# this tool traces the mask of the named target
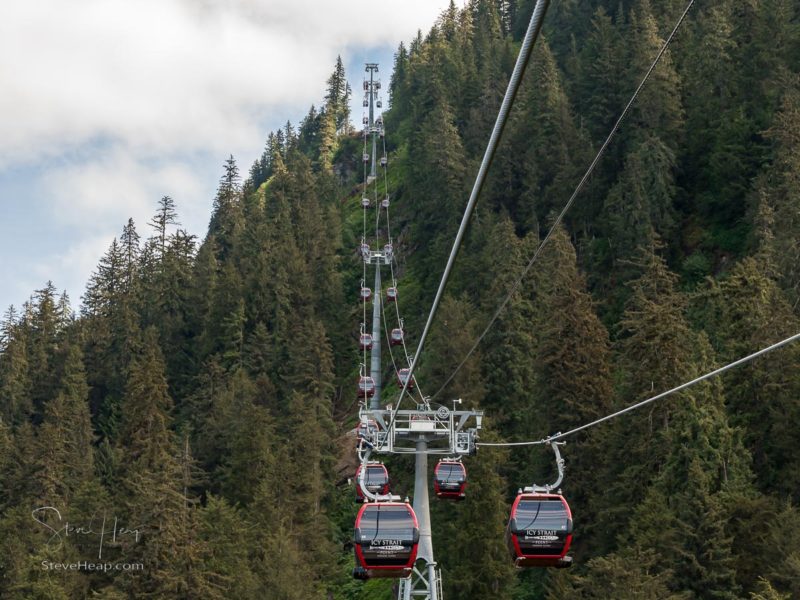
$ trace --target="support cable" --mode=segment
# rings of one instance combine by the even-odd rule
[[[389,206],[385,206],[385,214],[387,229],[387,237],[388,243],[392,245],[392,253],[388,261],[392,282],[392,286],[396,287],[396,281],[394,269],[395,258],[394,245],[391,234]],[[387,166],[381,165],[383,173],[384,185],[384,197],[389,198],[388,170],[388,156],[386,146],[385,131],[381,114],[381,129],[385,134],[381,137],[382,143],[382,158],[386,160]],[[384,329],[388,347],[395,374],[399,373],[392,349],[392,345],[385,312],[385,303],[381,303],[381,307],[383,314]],[[399,308],[397,301],[393,301],[398,328],[403,332],[403,320],[400,315]],[[401,340],[406,363],[410,369],[411,361],[404,334]],[[415,377],[413,381],[420,397],[421,403],[425,403],[425,397]],[[380,216],[381,208],[378,198],[377,182],[376,181],[375,192],[376,206],[378,217]],[[379,218],[376,224],[376,237],[379,224]]]
[[[664,392],[588,423],[575,428],[564,433],[557,433],[542,439],[522,442],[490,443],[479,443],[475,446],[484,447],[500,447],[519,446],[542,445],[561,440],[574,434],[615,418],[690,387],[696,384],[721,374],[731,369],[751,361],[756,358],[794,342],[800,340],[800,332],[753,353]]]
[[[679,29],[695,0],[690,0],[678,20],[672,31],[664,43],[641,81],[617,120],[572,194],[520,275],[516,280],[482,332],[466,355],[432,398],[436,398],[453,379],[476,349],[504,310],[546,245],[583,188],[618,131],[622,123],[626,118],[632,106]]]
[[[367,208],[363,206],[362,200],[358,200],[362,203],[362,219],[363,223],[361,243],[359,248],[359,252],[362,256],[362,275],[361,288],[365,287],[367,274],[367,266],[363,252],[363,248],[366,241]],[[359,344],[361,344],[361,335],[366,333],[367,322],[366,317],[367,312],[366,307],[366,302],[363,298],[359,298],[362,305],[362,320],[360,329]],[[367,377],[367,346],[365,345],[362,351],[362,367],[360,377]],[[362,160],[364,173],[364,180],[366,182],[367,170],[366,162]],[[366,153],[367,141],[367,137],[365,132],[363,153]],[[368,404],[367,399],[365,396],[365,404]],[[359,290],[360,296],[363,290]],[[366,183],[364,191],[366,194]]]
[[[381,306],[383,313],[383,318],[384,330],[392,364],[392,365],[396,374],[398,371],[397,366],[392,349],[391,342],[391,338],[389,332],[387,321],[385,313],[385,302]],[[425,398],[419,386],[417,381],[415,379],[416,388],[420,396],[420,399],[424,404]],[[406,351],[406,359],[408,362],[408,355]]]
[[[518,92],[523,75],[529,62],[532,51],[541,29],[550,0],[537,0],[501,105],[466,207],[425,326],[411,364],[408,378],[402,388],[390,421],[388,429],[392,426],[406,391],[424,348],[424,344],[440,302],[478,197],[483,187],[488,170],[494,158],[497,147],[508,119],[508,114]]]

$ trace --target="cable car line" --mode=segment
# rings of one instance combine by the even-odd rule
[[[531,54],[542,27],[544,18],[551,0],[537,0],[503,99],[468,201],[436,294],[411,363],[408,379],[402,388],[387,429],[391,430],[399,409],[423,350],[426,339],[446,286],[478,197],[483,187],[488,170],[494,158],[497,147],[508,119],[510,109],[513,104],[521,83],[522,77],[530,60]]]
[[[387,344],[393,368],[395,373],[399,372],[398,371],[397,364],[393,354],[391,340],[388,329],[387,321],[385,313],[385,308],[382,304],[384,332],[386,336]],[[425,399],[424,395],[423,395],[419,385],[416,385],[417,392],[419,393],[421,401],[424,403]],[[408,360],[408,356],[406,353],[406,357]]]
[[[620,115],[600,148],[573,192],[525,267],[520,274],[478,338],[462,360],[451,374],[431,398],[435,399],[446,387],[460,370],[479,345],[505,308],[538,258],[544,246],[548,243],[556,229],[582,190],[627,116],[632,106],[657,65],[660,61],[695,1],[690,0],[644,76]]]
[[[791,343],[800,340],[800,332],[737,360],[659,394],[615,412],[570,430],[564,433],[560,432],[538,440],[519,442],[491,443],[476,443],[477,447],[501,447],[538,445],[551,444],[558,441],[599,424],[610,420],[690,387],[696,384],[721,374],[733,368],[740,366],[774,350],[778,349]]]

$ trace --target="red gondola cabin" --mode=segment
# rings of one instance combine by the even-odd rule
[[[404,333],[402,329],[398,328],[393,328],[390,334],[390,346],[399,346],[403,345],[404,337]]]
[[[358,398],[370,398],[374,395],[375,391],[375,384],[373,378],[368,376],[360,376],[358,383]]]
[[[398,291],[396,287],[389,287],[388,289],[387,287],[386,297],[386,301],[389,302],[396,302],[398,297]]]
[[[371,334],[365,333],[361,333],[359,339],[359,346],[360,350],[368,350],[372,349],[373,345],[373,339]]]
[[[465,498],[465,493],[467,482],[467,474],[464,465],[460,462],[449,460],[440,460],[435,467],[433,480],[435,495],[440,498],[461,500]]]
[[[356,430],[358,438],[364,439],[368,441],[373,442],[378,432],[378,423],[373,419],[367,419],[366,422],[360,422]]]
[[[390,490],[390,483],[388,471],[383,463],[367,464],[365,476],[365,486],[370,493],[381,495],[389,494]],[[364,497],[363,492],[359,483],[359,478],[362,468],[360,464],[355,475],[356,501],[363,501]]]
[[[516,567],[552,567],[563,568],[571,566],[572,558],[567,555],[572,539],[573,523],[570,508],[564,497],[558,494],[536,493],[519,493],[512,506],[510,517],[506,532],[506,542]]]
[[[360,297],[363,302],[368,302],[371,298],[371,289],[366,287],[362,287],[360,291]]]
[[[357,579],[382,578],[404,578],[410,575],[416,558],[419,541],[419,525],[414,511],[408,503],[392,502],[364,503],[356,517],[354,537],[356,565],[352,575]]]
[[[409,378],[410,368],[401,368],[397,373],[397,381],[398,385],[402,388],[406,383]],[[414,382],[413,378],[409,381],[407,389],[412,391],[414,388]]]

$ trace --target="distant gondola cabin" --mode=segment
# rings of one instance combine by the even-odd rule
[[[389,287],[388,289],[387,287],[386,298],[387,302],[396,302],[398,297],[398,291],[396,287]]]
[[[460,500],[465,498],[465,494],[467,482],[467,474],[464,465],[460,462],[449,460],[440,460],[435,467],[433,480],[434,484],[434,489],[436,496],[440,498]]]
[[[359,339],[359,346],[360,350],[368,350],[372,349],[373,345],[373,339],[371,334],[365,333],[361,333]]]
[[[357,387],[358,393],[358,398],[368,398],[373,396],[375,392],[375,384],[373,378],[368,376],[360,376]]]
[[[382,463],[367,464],[365,475],[365,485],[368,491],[373,494],[386,495],[390,493],[390,481],[387,467]],[[355,476],[356,500],[364,500],[363,492],[359,483],[359,479],[362,468],[359,464]]]
[[[368,302],[371,298],[371,289],[367,287],[362,287],[360,291],[360,297],[363,302]]]
[[[367,440],[368,441],[373,441],[378,432],[378,423],[373,419],[368,419],[359,423],[357,430],[357,434],[358,438]]]
[[[402,388],[402,387],[406,385],[406,381],[409,381],[407,389],[412,391],[414,388],[414,384],[413,377],[409,382],[410,368],[401,368],[397,373],[397,380],[398,386]]]
[[[400,328],[395,328],[391,330],[390,337],[390,346],[399,346],[403,345],[404,337],[404,331]]]
[[[359,511],[355,521],[354,543],[356,566],[352,574],[358,579],[381,578],[404,578],[411,575],[419,544],[419,525],[414,511],[408,503],[390,502],[365,503]]]
[[[570,566],[572,562],[571,557],[566,556],[572,540],[573,523],[570,508],[563,496],[557,494],[535,493],[520,493],[514,501],[506,531],[506,542],[516,567],[555,567],[562,568]]]

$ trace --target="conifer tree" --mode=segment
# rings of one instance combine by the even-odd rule
[[[753,454],[755,469],[762,489],[789,494],[796,499],[800,476],[800,466],[795,450],[798,443],[797,429],[790,424],[800,417],[795,400],[800,389],[800,378],[793,367],[800,358],[800,349],[791,346],[771,356],[769,360],[751,363],[727,375],[724,380],[730,389],[727,398],[733,421],[744,429],[746,443]],[[706,323],[725,360],[731,361],[777,341],[800,327],[800,322],[794,315],[783,293],[769,275],[774,269],[766,253],[759,258],[746,258],[734,267],[728,277],[718,283],[712,282],[708,290],[700,294],[696,302],[701,304]]]
[[[797,232],[800,227],[800,195],[798,191],[798,173],[800,169],[800,91],[800,84],[792,80],[793,85],[784,97],[781,109],[775,116],[774,123],[768,133],[776,148],[775,161],[761,180],[757,189],[760,202],[768,205],[774,215],[773,235],[774,255],[775,264],[781,285],[786,291],[796,313],[800,313],[800,247],[797,242]]]
[[[145,565],[145,573],[127,580],[126,586],[143,596],[198,597],[223,598],[220,588],[214,581],[215,577],[204,568],[209,548],[197,538],[196,516],[186,495],[186,465],[181,461],[191,461],[191,456],[181,456],[170,427],[172,403],[167,391],[163,357],[158,347],[156,331],[149,329],[145,335],[141,353],[133,358],[127,384],[119,447],[125,449],[126,456],[120,479],[119,501],[126,507],[129,521],[140,533],[124,540],[123,548],[126,557],[137,560]]]
[[[37,433],[38,451],[29,460],[36,461],[38,498],[53,505],[63,505],[68,502],[79,486],[89,481],[93,474],[92,447],[93,435],[88,405],[88,389],[80,347],[68,341],[60,351],[65,354],[65,362],[57,396],[46,404],[43,423]]]
[[[223,260],[229,257],[240,237],[244,225],[241,201],[241,182],[238,167],[232,154],[225,162],[223,175],[220,180],[216,196],[213,205],[213,210],[209,226],[208,235],[213,235],[217,245],[218,257]]]
[[[11,306],[5,315],[2,324],[2,340],[0,344],[0,414],[8,426],[15,425],[19,423],[28,416],[33,407],[30,392],[29,370],[27,351],[26,328],[22,326],[16,313]]]

